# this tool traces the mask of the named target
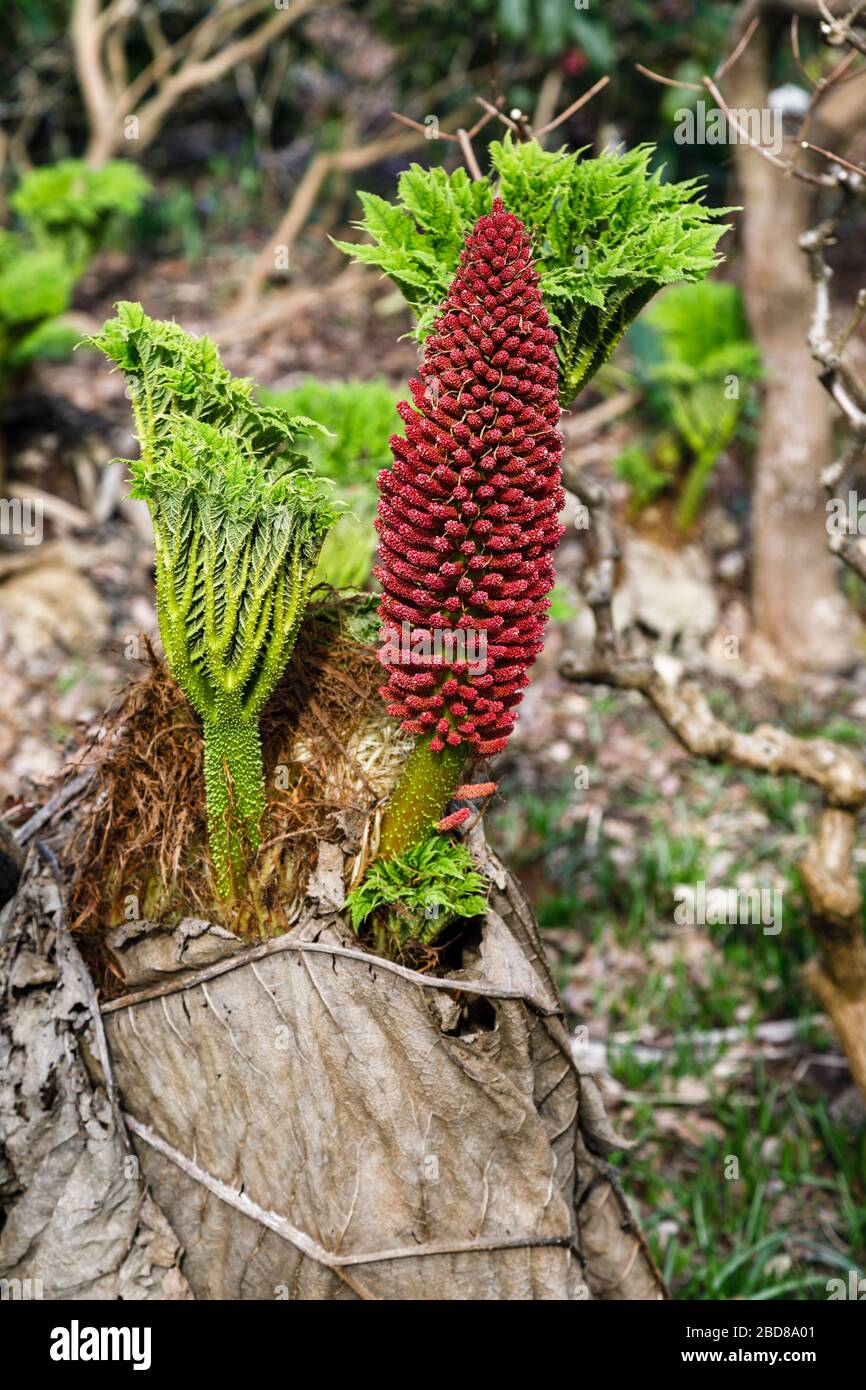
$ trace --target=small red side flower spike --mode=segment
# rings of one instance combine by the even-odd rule
[[[466,821],[472,813],[470,808],[465,807],[455,811],[441,820],[436,826],[436,830],[440,832],[450,831]]]
[[[481,217],[468,238],[452,285],[427,343],[418,378],[409,382],[413,402],[398,405],[407,436],[390,439],[394,464],[380,474],[378,578],[382,586],[382,662],[390,674],[380,693],[406,732],[429,736],[433,754],[452,748],[489,756],[506,747],[532,664],[540,651],[554,574],[551,556],[564,531],[557,518],[563,502],[555,340],[542,302],[526,228],[497,198],[490,214]]]
[[[472,784],[465,784],[457,787],[453,794],[453,799],[470,799],[488,797],[494,793],[498,785],[495,781],[486,783]]]

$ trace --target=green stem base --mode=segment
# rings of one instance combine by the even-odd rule
[[[450,748],[435,753],[430,747],[430,735],[419,740],[409,757],[401,777],[386,807],[380,836],[379,855],[385,857],[400,853],[427,837],[442,817],[446,806],[453,793],[466,758],[466,747]]]
[[[244,880],[249,854],[261,844],[261,825],[266,809],[264,774],[258,721],[243,718],[238,700],[219,700],[215,717],[204,720],[204,768],[209,842],[220,896],[226,899],[236,894]]]
[[[712,468],[720,451],[714,448],[705,452],[697,457],[687,475],[675,515],[675,524],[678,531],[684,532],[690,529],[696,519]]]

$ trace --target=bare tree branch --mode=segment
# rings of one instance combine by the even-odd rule
[[[72,35],[79,83],[90,121],[91,135],[87,158],[97,168],[123,148],[125,122],[132,116],[138,121],[134,147],[141,151],[154,140],[174,107],[189,93],[222,79],[235,68],[256,58],[298,20],[315,8],[316,0],[291,0],[287,7],[275,10],[271,0],[244,0],[234,5],[218,4],[173,44],[165,41],[155,12],[146,5],[140,7],[139,21],[153,53],[153,59],[129,82],[126,77],[125,42],[131,11],[125,0],[115,0],[103,9],[101,0],[75,0],[72,19]],[[243,26],[258,15],[263,21],[246,34],[235,37]]]
[[[571,652],[564,653],[558,669],[566,680],[641,692],[681,744],[691,755],[771,775],[794,775],[817,787],[825,805],[803,861],[803,880],[811,910],[811,925],[819,953],[806,970],[808,982],[830,1017],[858,1088],[866,1099],[866,941],[862,926],[862,897],[852,864],[858,817],[866,805],[866,764],[858,755],[826,739],[799,738],[778,727],[764,723],[750,732],[737,731],[714,715],[701,688],[692,681],[669,685],[651,659],[621,652],[612,617],[615,566],[618,550],[609,497],[604,487],[566,466],[566,483],[588,509],[590,525],[584,529],[592,547],[592,563],[582,571],[582,589],[596,621],[593,658],[583,663]]]
[[[428,126],[401,113],[393,112],[391,117],[412,133],[383,138],[344,150],[316,155],[307,168],[290,204],[272,237],[259,253],[233,306],[233,313],[249,316],[274,268],[274,248],[279,246],[285,259],[289,254],[313,207],[325,180],[330,173],[355,171],[414,148],[431,135]],[[515,121],[503,112],[504,97],[499,97],[495,104],[476,96],[475,101],[485,113],[468,129],[464,123],[467,112],[462,109],[450,117],[449,124],[456,127],[452,130],[438,124],[437,138],[458,144],[467,169],[473,179],[481,179],[482,173],[471,140],[493,119],[497,119],[521,139],[536,138],[559,126],[569,116],[589,102],[610,80],[606,77],[600,80],[540,132],[534,132],[527,118]]]

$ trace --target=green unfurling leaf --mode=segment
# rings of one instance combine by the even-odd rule
[[[126,374],[142,456],[128,464],[133,480],[132,495],[147,500],[154,523],[157,604],[160,628],[169,668],[203,722],[209,835],[220,893],[227,894],[240,883],[248,851],[258,845],[266,802],[257,719],[290,657],[306,603],[322,541],[337,512],[294,443],[310,426],[278,409],[258,404],[250,381],[236,379],[224,368],[210,339],[192,337],[177,325],[149,319],[138,304],[120,303],[116,314],[91,341]]]
[[[608,357],[633,319],[663,285],[702,279],[718,261],[717,244],[726,227],[718,220],[731,210],[705,208],[697,180],[665,184],[660,171],[649,170],[654,147],[645,144],[624,153],[607,152],[596,158],[582,158],[582,152],[546,152],[536,142],[514,143],[510,135],[490,145],[490,157],[504,203],[530,230],[545,303],[557,334],[560,400],[567,407]],[[363,194],[364,219],[356,224],[372,238],[372,244],[336,243],[345,253],[382,269],[400,289],[414,313],[418,340],[425,339],[455,272],[464,241],[479,216],[490,210],[495,190],[491,178],[471,182],[463,169],[452,173],[414,165],[399,179],[397,203],[393,205]]]

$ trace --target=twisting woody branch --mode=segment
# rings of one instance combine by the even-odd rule
[[[866,804],[866,766],[856,753],[824,739],[802,739],[772,725],[761,725],[749,733],[735,730],[713,715],[703,690],[692,681],[669,685],[649,657],[633,655],[615,633],[611,614],[617,544],[609,497],[602,485],[566,468],[566,483],[587,507],[592,523],[586,539],[593,554],[582,575],[582,589],[595,618],[595,645],[591,660],[583,661],[567,651],[560,662],[560,672],[567,680],[641,692],[685,749],[694,756],[774,775],[792,774],[817,787],[823,799],[822,815],[802,862],[803,883],[810,903],[812,928],[821,955],[807,966],[806,979],[828,1012],[859,1088],[866,1097],[866,939],[863,935],[861,893],[851,864],[858,818]]]
[[[714,716],[703,690],[692,681],[667,684],[649,656],[633,654],[615,631],[612,618],[615,566],[619,552],[609,496],[603,486],[576,469],[566,468],[566,484],[586,507],[592,523],[586,534],[587,557],[581,586],[596,623],[593,657],[581,662],[574,653],[564,653],[559,670],[566,679],[641,692],[685,749],[694,756],[776,775],[791,774],[815,786],[822,795],[821,812],[800,865],[818,954],[805,967],[804,977],[828,1014],[861,1094],[866,1098],[866,938],[863,931],[863,899],[854,864],[858,820],[866,806],[866,765],[858,754],[822,738],[800,738],[768,724],[747,732],[737,731]],[[799,240],[809,262],[816,295],[808,341],[823,384],[839,407],[847,434],[839,456],[822,479],[832,502],[866,444],[866,391],[845,351],[866,310],[866,290],[859,293],[854,313],[841,331],[833,332],[830,293],[831,271],[825,255],[852,203],[863,201],[866,170],[803,141],[804,147],[816,150],[830,165],[819,173],[799,168],[795,161],[780,161],[786,174],[824,188],[836,198],[836,208]],[[830,547],[856,573],[866,578],[866,563],[859,539],[843,530],[830,538]],[[817,87],[801,133],[807,130],[820,96],[850,68],[850,52]],[[717,80],[737,62],[760,22],[755,18],[716,75]],[[828,41],[849,42],[855,10],[824,34]],[[701,90],[711,91],[727,114],[728,108],[714,81],[705,76]],[[641,69],[656,80],[677,86],[682,84]],[[793,26],[794,55],[799,59],[796,22]],[[768,152],[755,145],[755,152],[766,160]]]

